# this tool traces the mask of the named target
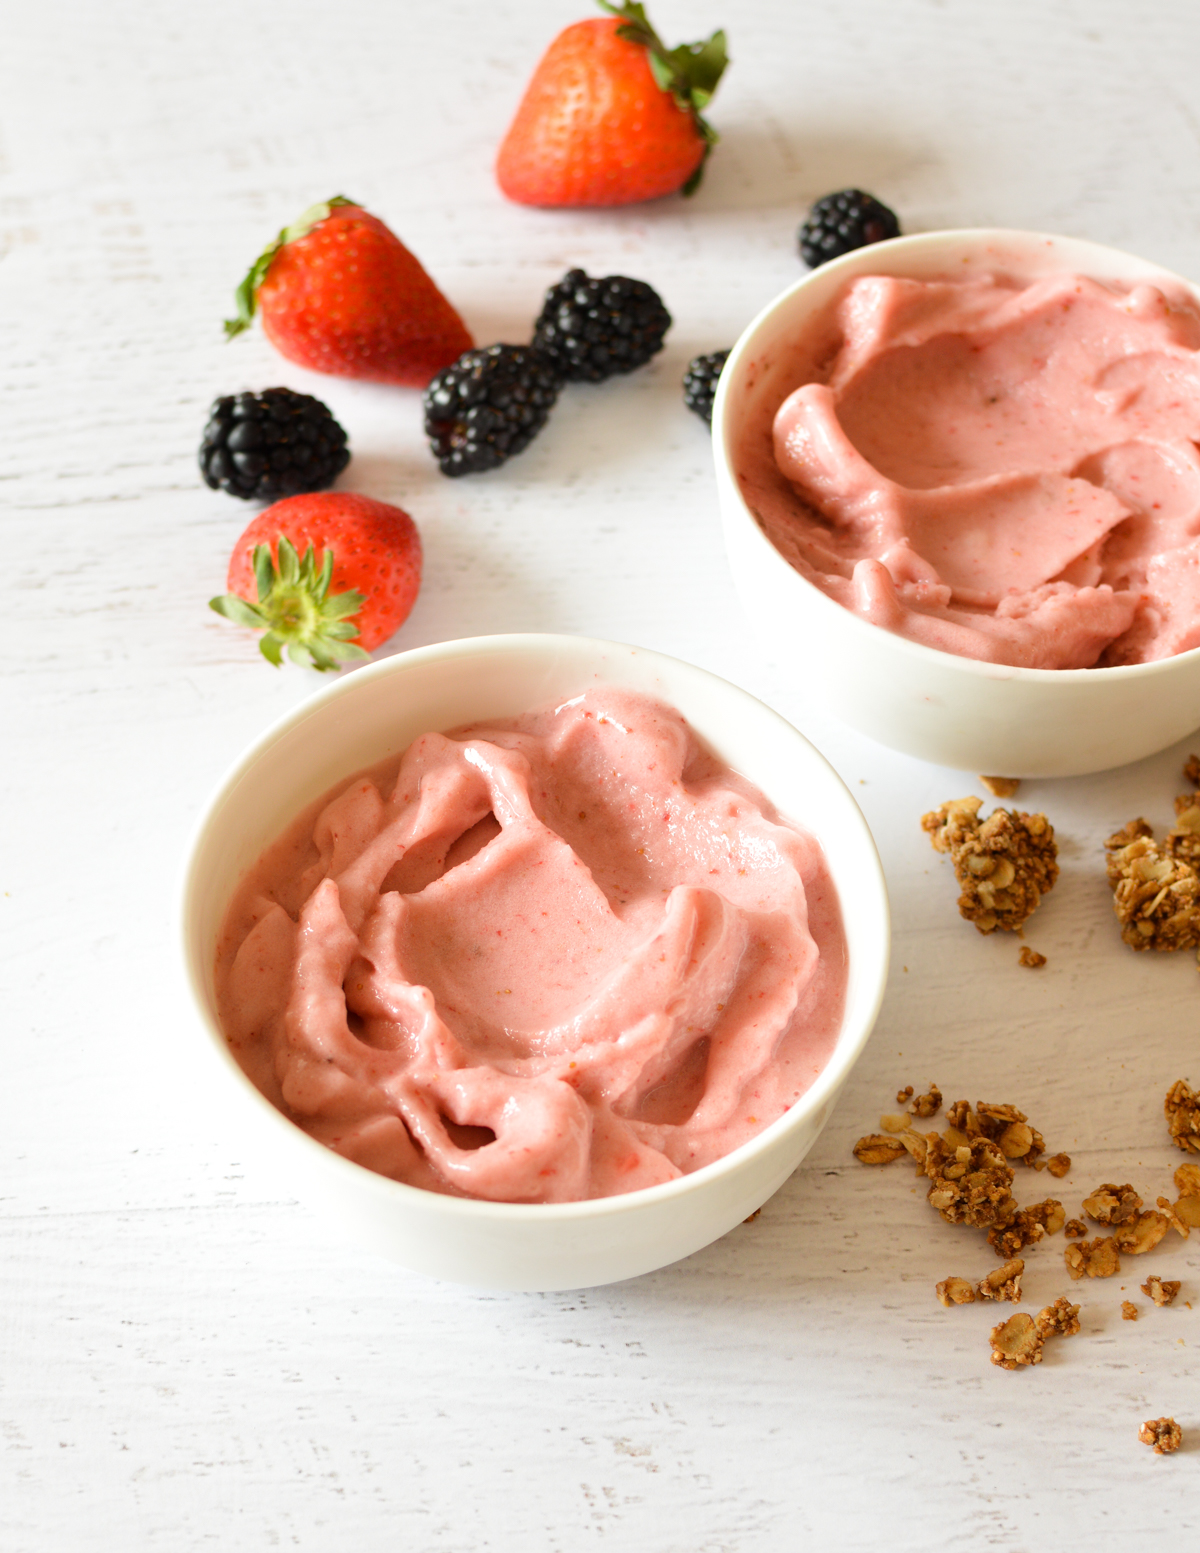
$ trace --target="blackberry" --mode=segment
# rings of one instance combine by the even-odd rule
[[[199,453],[199,465],[206,485],[241,498],[271,501],[284,497],[323,490],[332,484],[350,460],[346,434],[324,403],[312,396],[280,387],[218,398],[212,406]]]
[[[684,403],[707,423],[711,424],[714,402],[718,379],[729,355],[729,349],[717,352],[695,356],[688,364],[683,379],[683,393]]]
[[[545,424],[562,385],[558,372],[546,356],[530,346],[499,344],[468,351],[432,379],[424,395],[424,426],[442,473],[451,477],[490,470],[524,450]]]
[[[901,235],[899,222],[893,211],[869,194],[856,189],[847,189],[824,196],[813,204],[799,231],[799,245],[802,258],[811,269],[858,248]]]
[[[581,269],[574,269],[548,291],[534,330],[533,345],[553,360],[564,380],[600,382],[615,374],[629,372],[645,364],[662,348],[664,336],[673,321],[657,293],[647,283],[621,276],[592,279]]]

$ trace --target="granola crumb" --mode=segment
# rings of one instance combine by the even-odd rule
[[[1080,1239],[1086,1235],[1087,1231],[1085,1224],[1079,1219],[1073,1218],[1065,1222],[1064,1231],[1066,1239],[1071,1240]]]
[[[1020,779],[1010,777],[981,775],[980,780],[993,796],[1000,798],[1010,798],[1015,796],[1020,786]]]
[[[972,797],[948,802],[923,816],[921,822],[936,850],[949,853],[961,891],[958,902],[959,913],[985,935],[998,929],[1017,931],[1058,879],[1057,849],[1053,829],[1044,815],[997,809],[982,823],[978,816],[982,800]]]
[[[1173,1303],[1181,1288],[1181,1282],[1177,1280],[1165,1280],[1157,1275],[1150,1275],[1141,1286],[1141,1291],[1159,1307],[1168,1306]]]
[[[1182,1079],[1172,1085],[1164,1100],[1164,1111],[1171,1137],[1181,1150],[1200,1153],[1200,1095],[1193,1091],[1186,1080]]]
[[[1059,1296],[1053,1303],[1042,1310],[1035,1319],[1036,1328],[1044,1340],[1051,1336],[1068,1336],[1077,1335],[1080,1331],[1079,1313],[1080,1306],[1072,1303],[1064,1296]]]
[[[1156,1454],[1167,1454],[1176,1451],[1182,1443],[1182,1430],[1173,1418],[1164,1417],[1146,1421],[1140,1426],[1138,1439],[1143,1443],[1152,1446]]]
[[[1098,1237],[1092,1241],[1068,1245],[1064,1252],[1064,1260],[1068,1273],[1073,1280],[1078,1280],[1086,1275],[1090,1278],[1113,1276],[1120,1271],[1120,1262],[1117,1248],[1112,1237]]]
[[[1130,1184],[1104,1183],[1083,1199],[1083,1208],[1088,1217],[1105,1226],[1127,1223],[1134,1219],[1142,1205],[1142,1199]]]
[[[905,1107],[912,1098],[914,1094],[914,1087],[910,1084],[897,1091],[896,1098],[896,1105]]]
[[[1028,946],[1023,946],[1019,952],[1018,962],[1022,967],[1037,968],[1044,966],[1047,962],[1046,956]]]
[[[910,1109],[913,1116],[923,1119],[931,1118],[940,1110],[943,1100],[942,1093],[936,1083],[931,1083],[927,1092],[915,1098]]]
[[[1019,1304],[1021,1299],[1021,1280],[1024,1270],[1024,1261],[1017,1256],[985,1276],[977,1285],[978,1297],[983,1300],[1004,1301]]]
[[[994,1328],[990,1334],[991,1352],[990,1359],[993,1364],[1010,1371],[1042,1362],[1044,1339],[1032,1316],[1024,1312],[1018,1312]]]
[[[892,1163],[906,1153],[905,1145],[895,1136],[877,1134],[861,1137],[853,1147],[853,1155],[863,1163],[871,1165],[884,1165]]]
[[[760,1207],[742,1221],[746,1224],[752,1223],[759,1218],[762,1212],[762,1208]]]
[[[1189,757],[1183,768],[1184,779],[1196,787],[1200,787],[1200,757],[1193,753]]]
[[[975,1302],[977,1297],[975,1287],[966,1279],[954,1275],[936,1284],[935,1292],[940,1303],[945,1307]]]
[[[1138,1309],[1133,1302],[1126,1300],[1121,1303],[1122,1319],[1126,1321],[1137,1321],[1139,1313]]]
[[[1069,1155],[1061,1152],[1049,1157],[1046,1161],[1046,1167],[1052,1176],[1059,1178],[1065,1177],[1071,1169],[1071,1161]]]

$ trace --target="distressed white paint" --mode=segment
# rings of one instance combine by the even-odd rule
[[[0,1545],[9,1553],[270,1549],[738,1553],[797,1548],[1145,1548],[1197,1534],[1196,1447],[1161,1461],[1135,1441],[1141,1418],[1172,1412],[1200,1442],[1200,1243],[1171,1241],[1145,1263],[1183,1281],[1194,1304],[1121,1323],[1118,1303],[1146,1273],[1082,1287],[1086,1330],[1027,1375],[987,1365],[988,1307],[941,1310],[932,1283],[992,1265],[975,1238],[936,1222],[904,1170],[866,1172],[848,1153],[904,1081],[1017,1103],[1077,1162],[1065,1199],[1103,1179],[1134,1180],[1152,1199],[1180,1157],[1165,1145],[1159,1100],[1181,1072],[1199,1081],[1194,964],[1129,954],[1117,940],[1098,860],[1099,838],[1134,813],[1165,822],[1185,747],[1117,774],[1023,789],[1060,827],[1065,875],[1028,934],[1050,964],[1018,971],[1013,941],[983,940],[956,920],[947,870],[917,828],[920,812],[971,784],[883,751],[805,711],[805,669],[762,662],[724,572],[705,434],[678,402],[677,378],[692,353],[728,344],[757,307],[798,274],[793,228],[811,196],[857,182],[893,202],[910,228],[999,223],[1080,234],[1200,276],[1200,13],[1192,0],[1133,8],[1114,0],[847,0],[842,4],[660,0],[654,15],[672,40],[728,24],[735,63],[712,114],[725,137],[698,198],[609,213],[540,213],[503,204],[489,162],[534,57],[585,0],[205,4],[10,0],[0,8],[0,498],[4,499],[2,963]],[[491,630],[571,630],[631,640],[699,662],[755,690],[808,731],[859,795],[885,857],[897,918],[894,982],[876,1035],[817,1150],[757,1221],[677,1268],[581,1296],[487,1297],[425,1283],[337,1243],[242,1158],[239,1138],[191,1067],[168,927],[178,857],[202,797],[248,739],[313,688],[300,672],[272,673],[240,634],[204,609],[247,513],[198,484],[193,451],[213,394],[280,381],[322,393],[348,425],[356,455],[346,484],[411,508],[427,541],[427,583],[394,649]],[[313,200],[338,190],[367,202],[418,252],[484,340],[523,337],[544,287],[570,265],[642,276],[660,287],[677,320],[665,353],[629,382],[571,390],[530,452],[494,476],[449,483],[427,461],[414,394],[323,381],[282,364],[258,334],[227,347],[218,330],[234,284],[264,238]],[[1032,1301],[1060,1293],[1060,1240],[1029,1255]]]

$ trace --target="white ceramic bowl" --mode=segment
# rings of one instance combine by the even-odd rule
[[[811,272],[764,309],[740,337],[720,377],[713,418],[714,453],[727,552],[737,590],[768,654],[781,665],[792,667],[800,688],[827,712],[892,748],[947,766],[1019,777],[1079,775],[1135,761],[1173,743],[1200,724],[1200,648],[1149,664],[1085,670],[1037,670],[996,665],[956,656],[909,641],[853,615],[801,576],[769,542],[743,498],[734,470],[734,453],[748,418],[765,405],[777,407],[796,385],[780,358],[780,347],[799,336],[850,277],[872,273],[924,278],[1000,271],[1031,279],[1070,271],[1102,280],[1166,282],[1200,295],[1192,283],[1119,251],[1075,239],[1004,230],[940,232],[892,240],[850,253]]]
[[[446,643],[399,655],[343,677],[272,727],[226,777],[199,824],[186,866],[181,930],[187,975],[206,1041],[227,1075],[227,1092],[243,1097],[250,1134],[267,1150],[294,1195],[328,1210],[361,1242],[419,1272],[483,1288],[534,1290],[586,1287],[639,1275],[682,1258],[729,1231],[779,1188],[817,1138],[875,1020],[885,984],[889,933],[885,887],[877,853],[861,813],[837,775],[795,728],[749,694],[694,666],[628,646],[561,636],[513,635]],[[672,1182],[619,1197],[555,1205],[516,1205],[438,1195],[389,1180],[338,1156],[287,1120],[252,1086],[232,1056],[218,1025],[213,991],[217,936],[238,878],[301,809],[351,773],[403,750],[422,731],[443,730],[480,717],[517,715],[596,682],[617,684],[658,696],[677,707],[716,754],[763,790],[780,810],[819,838],[843,901],[850,970],[844,1023],[831,1060],[802,1099],[764,1132],[722,1160]]]

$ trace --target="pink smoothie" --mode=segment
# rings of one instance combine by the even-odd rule
[[[422,1188],[501,1201],[556,1202],[618,1194],[670,1180],[722,1157],[782,1115],[809,1087],[832,1053],[842,1018],[848,963],[836,893],[817,842],[778,815],[759,792],[704,751],[680,714],[662,703],[618,688],[594,688],[550,710],[418,738],[399,760],[354,777],[303,815],[240,882],[222,933],[217,966],[219,1013],[233,1052],[258,1089],[310,1135],[370,1169]]]
[[[944,651],[1019,667],[1076,668],[1150,661],[1200,646],[1200,309],[1191,294],[1059,275],[1025,284],[1008,276],[941,282],[869,275],[851,281],[785,358],[766,365],[775,392],[759,394],[734,462],[743,493],[769,538],[798,571],[839,603],[885,629]]]

